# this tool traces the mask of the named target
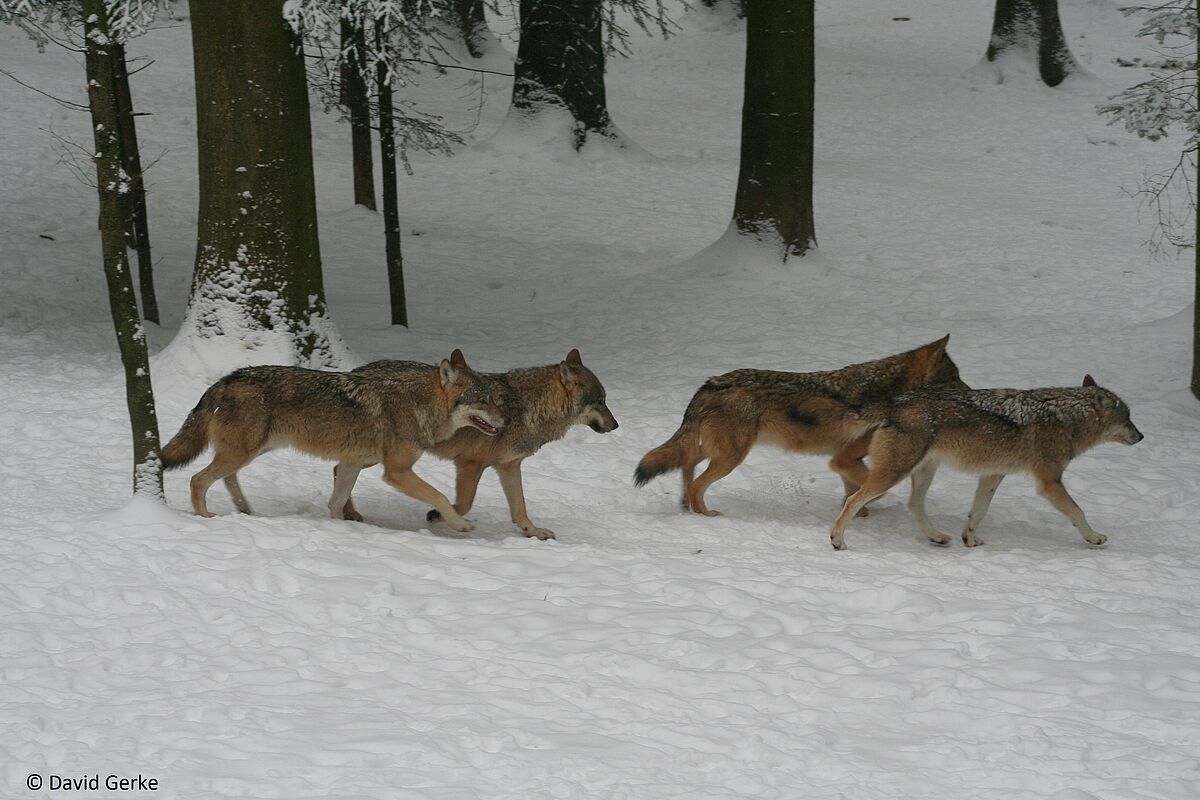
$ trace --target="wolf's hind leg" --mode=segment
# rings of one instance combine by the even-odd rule
[[[950,536],[938,530],[926,513],[925,502],[928,490],[939,465],[936,460],[926,460],[911,472],[912,488],[908,507],[921,531],[931,542],[941,545],[947,544],[952,540]]]
[[[224,476],[223,481],[233,500],[235,506],[239,513],[246,514],[251,514],[252,510],[242,490],[236,473]]]
[[[192,503],[196,514],[203,517],[215,516],[208,511],[206,503],[207,492],[213,483],[228,476],[235,476],[236,472],[255,459],[256,453],[225,448],[217,450],[211,463],[193,476],[190,482]],[[236,505],[237,499],[235,495],[234,500]],[[246,503],[243,495],[242,502]],[[237,492],[240,494],[240,485]]]
[[[997,489],[1005,476],[1000,474],[982,476],[979,480],[970,512],[962,533],[962,539],[965,546],[972,547],[981,545],[985,542],[974,534],[986,514]]]
[[[849,443],[836,453],[830,461],[830,466],[842,479],[844,487],[844,500],[855,493],[865,481],[869,471],[864,462],[870,441],[870,434]],[[858,516],[865,517],[869,515],[869,508],[865,506],[858,511]]]
[[[334,478],[334,488],[328,504],[331,518],[362,522],[363,518],[353,505],[352,490],[362,469],[367,465],[351,462],[340,462],[333,468]]]
[[[1087,521],[1083,511],[1070,496],[1061,481],[1061,470],[1055,473],[1041,472],[1034,473],[1038,483],[1037,491],[1058,510],[1069,518],[1086,542],[1093,545],[1101,545],[1106,542],[1107,537],[1093,530]]]
[[[709,453],[709,462],[704,472],[687,488],[687,499],[692,511],[707,516],[719,516],[720,512],[708,509],[704,500],[704,493],[715,482],[726,476],[742,463],[752,446],[753,440],[749,438],[735,438],[728,436],[706,441],[706,449]]]

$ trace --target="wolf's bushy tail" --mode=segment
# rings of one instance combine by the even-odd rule
[[[686,412],[684,418],[678,430],[665,442],[647,453],[639,463],[634,473],[634,485],[640,488],[657,476],[680,468],[686,460],[695,458],[694,450],[698,448],[698,440],[694,417]]]
[[[164,469],[170,470],[184,466],[197,458],[207,448],[209,436],[209,423],[213,414],[208,402],[210,393],[206,393],[189,414],[180,430],[162,449],[161,457]]]

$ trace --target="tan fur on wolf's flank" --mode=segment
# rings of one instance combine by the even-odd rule
[[[1102,545],[1107,538],[1094,531],[1063,485],[1062,473],[1073,458],[1102,442],[1134,444],[1144,438],[1130,420],[1128,407],[1113,393],[1097,386],[1089,375],[1080,387],[1025,390],[1007,389],[970,390],[948,387],[923,387],[863,413],[876,429],[869,448],[870,470],[859,491],[847,498],[830,534],[834,549],[844,549],[844,530],[850,518],[869,501],[883,494],[907,475],[913,476],[909,507],[921,531],[936,544],[947,544],[951,537],[937,530],[925,512],[925,496],[939,464],[981,475],[962,538],[967,547],[984,543],[975,534],[1004,475],[1027,471],[1035,477],[1039,493],[1068,518],[1090,545]]]
[[[854,412],[867,404],[883,401],[915,387],[936,382],[963,386],[957,368],[946,352],[948,336],[910,351],[832,371],[803,373],[742,369],[711,378],[694,395],[685,412],[681,426],[669,440],[644,456],[635,473],[635,484],[641,486],[655,476],[676,469],[682,470],[683,509],[710,516],[718,513],[705,506],[704,495],[708,487],[734,470],[756,444],[771,444],[796,453],[833,455],[830,465],[842,478],[847,496],[857,490],[868,473],[863,461],[870,439],[870,429]],[[707,457],[710,465],[697,479],[694,475],[697,464]]]
[[[482,374],[503,409],[509,422],[497,436],[489,437],[471,429],[462,429],[450,438],[431,447],[429,451],[438,457],[454,461],[456,468],[456,487],[455,510],[464,516],[472,507],[480,478],[489,466],[496,470],[510,510],[512,521],[528,536],[543,539],[555,538],[554,531],[534,525],[526,510],[521,471],[522,462],[546,444],[562,438],[573,425],[586,424],[599,433],[608,433],[619,426],[607,406],[604,388],[594,374],[582,364],[578,350],[572,350],[564,361],[549,366],[516,369],[503,373]],[[385,378],[394,371],[396,361],[378,361],[356,369],[353,374]],[[347,518],[359,517],[351,500],[347,500],[343,511]],[[441,513],[435,510],[428,514],[429,521],[437,520]]]
[[[459,427],[479,423],[499,427],[503,425],[502,413],[488,399],[480,377],[469,368],[459,351],[437,366],[412,362],[389,380],[371,380],[348,373],[327,372],[288,366],[247,367],[224,377],[207,390],[178,433],[162,451],[166,469],[181,467],[198,457],[209,444],[214,448],[214,460],[191,479],[192,502],[197,515],[209,516],[205,497],[211,484],[222,478],[240,512],[251,513],[237,480],[237,472],[267,450],[289,447],[342,464],[385,463],[384,480],[405,494],[449,511],[447,518],[459,530],[470,530],[470,524],[454,512],[445,496],[415,475],[410,468],[425,450],[450,437]],[[336,488],[330,511],[337,517],[345,501]]]

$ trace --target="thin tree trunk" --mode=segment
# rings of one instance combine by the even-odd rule
[[[95,145],[103,261],[111,311],[125,375],[126,397],[131,426],[133,450],[133,492],[161,498],[163,494],[158,425],[151,381],[148,351],[144,332],[139,316],[124,238],[120,138],[117,90],[104,0],[82,0],[86,47],[85,56],[89,101]]]
[[[597,0],[520,0],[520,37],[514,71],[512,107],[520,113],[533,115],[547,106],[556,106],[567,110],[575,122],[575,148],[580,149],[590,134],[614,137],[613,126],[607,107],[604,79],[605,61],[601,23],[601,3]]]
[[[814,0],[780,3],[773,0],[747,0],[747,48],[739,175],[733,218],[737,230],[742,234],[779,248],[785,261],[790,255],[800,256],[816,245],[813,209],[814,111]]]
[[[466,47],[470,55],[474,58],[481,58],[484,54],[483,45],[485,32],[487,28],[483,0],[452,0],[452,15],[455,23],[462,36]]]
[[[284,0],[190,0],[195,75],[200,206],[196,263],[187,320],[200,338],[232,337],[243,348],[275,346],[282,338],[300,363],[311,366],[338,366],[345,348],[328,317],[321,267],[305,64],[296,36],[283,20]]]
[[[396,152],[394,134],[394,115],[391,85],[387,81],[387,69],[381,62],[377,67],[377,81],[380,149],[383,186],[382,190],[385,233],[385,255],[389,286],[392,324],[407,326],[408,322],[404,281],[397,190]]]
[[[367,82],[363,74],[365,63],[365,44],[364,31],[349,20],[342,19],[341,33],[344,50],[347,42],[354,44],[355,60],[343,64],[341,79],[341,102],[348,112],[351,128],[354,203],[373,211],[377,210],[374,180],[369,99]]]
[[[1036,60],[1041,80],[1049,86],[1057,86],[1070,74],[1078,70],[1078,65],[1069,49],[1061,25],[1057,0],[996,0],[992,31],[985,59],[992,63],[1007,52],[1016,51]]]
[[[117,109],[120,124],[121,156],[123,167],[129,178],[129,191],[125,196],[127,203],[126,240],[137,252],[138,276],[143,318],[156,324],[161,323],[155,292],[144,180],[124,47],[115,41],[108,51],[115,79]]]
[[[1195,193],[1193,210],[1195,227],[1193,247],[1195,264],[1195,280],[1194,285],[1192,367],[1190,386],[1193,395],[1200,401],[1200,153],[1192,153],[1198,167],[1194,176],[1193,189]],[[1197,57],[1194,76],[1196,91],[1200,95],[1200,30],[1193,33],[1196,37]],[[1198,28],[1200,28],[1200,4],[1196,6]]]

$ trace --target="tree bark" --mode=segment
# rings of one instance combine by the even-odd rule
[[[387,69],[381,62],[377,67],[377,82],[380,148],[383,186],[382,190],[385,233],[385,256],[389,287],[392,325],[408,326],[397,191],[396,151],[394,135],[394,114],[391,84],[387,82]]]
[[[373,211],[377,210],[374,179],[371,132],[371,120],[367,82],[363,73],[365,65],[365,35],[363,30],[350,21],[343,19],[341,23],[343,51],[349,42],[354,47],[355,59],[343,64],[341,75],[341,102],[348,112],[351,128],[354,203]]]
[[[126,185],[122,175],[120,132],[116,80],[104,0],[82,0],[85,37],[85,64],[88,81],[88,97],[94,136],[99,202],[100,232],[104,267],[110,306],[125,375],[126,397],[131,426],[133,450],[133,493],[163,498],[158,424],[151,381],[148,350],[145,335],[139,316],[124,238],[124,204],[121,194]]]
[[[814,0],[747,0],[747,43],[740,165],[733,220],[739,233],[779,248],[785,262],[789,256],[800,256],[816,245],[813,209],[814,107],[815,76],[814,65]]]
[[[600,0],[519,0],[520,38],[514,69],[512,107],[520,113],[531,116],[551,106],[567,110],[574,121],[574,146],[579,150],[590,135],[615,136],[607,106],[604,80],[605,56],[602,37]]]
[[[991,38],[986,52],[986,61],[994,62],[1003,55],[1014,51],[1036,62],[1042,81],[1052,87],[1059,85],[1070,74],[1078,70],[1078,66],[1067,44],[1061,25],[1057,0],[996,0]]]
[[[1197,169],[1193,183],[1193,188],[1195,192],[1193,208],[1195,229],[1193,245],[1195,278],[1194,286],[1193,319],[1192,368],[1190,386],[1193,395],[1200,401],[1200,153],[1192,153]],[[1200,33],[1196,33],[1197,58],[1194,78],[1197,91],[1200,91]],[[1197,16],[1197,23],[1200,24],[1200,4],[1196,6]]]
[[[138,275],[143,318],[156,324],[161,324],[154,283],[145,188],[124,46],[114,41],[109,48],[108,56],[111,60],[115,83],[115,95],[120,126],[121,154],[122,165],[129,179],[130,191],[125,195],[126,203],[126,242],[137,252]]]
[[[196,92],[200,208],[196,262],[189,306],[189,320],[201,338],[237,337],[241,347],[251,349],[266,346],[267,339],[283,339],[299,363],[315,366],[336,366],[340,340],[328,319],[322,275],[315,197],[308,96],[303,56],[295,36],[283,20],[283,0],[190,0]]]
[[[484,54],[483,45],[487,28],[483,0],[451,0],[451,7],[453,20],[461,35],[469,54],[474,58],[481,58]]]

